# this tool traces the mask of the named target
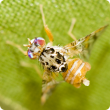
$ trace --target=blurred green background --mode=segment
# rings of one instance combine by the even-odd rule
[[[72,31],[77,38],[78,39],[87,35],[94,31],[102,26],[110,23],[110,3],[106,0],[3,0],[0,6],[0,106],[5,110],[62,110],[66,109],[67,110],[106,110],[110,105],[110,45],[110,25],[103,34],[97,41],[94,46],[91,54],[89,62],[92,66],[91,71],[88,72],[86,76],[90,81],[90,86],[86,88],[83,84],[79,89],[74,88],[72,85],[65,83],[60,84],[53,93],[47,101],[43,107],[40,103],[41,89],[41,83],[42,83],[41,79],[33,68],[29,68],[21,66],[20,62],[23,61],[29,63],[38,65],[39,69],[43,72],[43,70],[41,66],[37,60],[32,60],[22,54],[19,50],[12,46],[6,44],[6,41],[9,40],[20,45],[27,44],[27,38],[33,39],[34,37],[38,37],[40,36],[46,39],[46,43],[49,41],[43,27],[43,24],[39,7],[39,4],[42,4],[46,20],[46,22],[51,30],[53,34],[54,38],[54,45],[60,45],[64,46],[68,43],[72,42],[72,40],[67,33],[71,24],[72,18],[76,18],[76,23],[74,29]],[[25,50],[27,49],[24,47],[22,48]]]

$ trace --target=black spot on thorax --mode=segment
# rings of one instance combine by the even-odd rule
[[[58,63],[56,64],[61,64],[61,60],[57,59],[54,60]]]
[[[53,58],[55,57],[51,55],[50,57]]]
[[[57,67],[53,65],[50,67],[54,70],[58,68]]]
[[[42,62],[41,61],[42,65],[46,65],[44,64],[46,63]]]
[[[58,60],[59,59],[64,61],[62,62],[65,62],[65,59],[63,55],[62,55],[58,52],[56,52]]]
[[[61,68],[62,72],[64,72],[68,69],[68,65],[66,63],[65,66]]]
[[[46,61],[46,65],[49,65],[48,61],[47,63]]]
[[[41,54],[42,56],[46,57],[44,54],[44,50]]]
[[[65,59],[63,55],[63,62],[65,62]]]
[[[63,56],[58,52],[56,52],[58,58],[61,59]]]
[[[44,60],[41,55],[39,58],[41,61],[45,61]]]
[[[47,68],[48,70],[52,70],[48,67]]]
[[[48,48],[50,49],[45,49],[42,51],[48,54],[53,54],[55,52],[54,48]]]

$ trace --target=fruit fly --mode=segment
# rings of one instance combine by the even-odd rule
[[[81,85],[82,82],[85,86],[89,86],[90,82],[89,80],[85,78],[86,72],[90,70],[91,68],[91,67],[89,63],[84,61],[83,59],[88,59],[92,47],[94,43],[102,32],[103,32],[108,25],[106,25],[93,32],[85,37],[81,38],[78,41],[75,37],[71,32],[75,22],[75,20],[74,18],[72,24],[68,33],[74,40],[74,41],[68,44],[63,47],[59,46],[53,46],[53,36],[47,25],[45,21],[45,18],[43,12],[42,5],[40,5],[40,8],[45,31],[47,33],[50,42],[46,44],[45,39],[44,39],[41,37],[37,37],[31,40],[28,37],[29,44],[26,45],[26,44],[23,46],[28,47],[28,50],[26,52],[18,45],[10,41],[7,41],[8,44],[15,46],[23,53],[31,59],[38,59],[39,61],[42,65],[44,69],[44,72],[42,78],[42,91],[41,102],[44,104],[49,95],[55,87],[56,85],[60,83],[60,82],[57,81],[56,82],[54,76],[60,73],[61,73],[64,80],[66,82],[71,84],[77,88],[79,88]],[[37,69],[37,67],[34,68]],[[80,58],[78,57],[81,56]]]

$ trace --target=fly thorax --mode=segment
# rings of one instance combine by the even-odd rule
[[[45,69],[46,69],[52,72],[65,72],[66,71],[68,67],[66,61],[67,60],[65,55],[63,53],[64,51],[62,47],[54,46],[50,46],[52,47],[46,47],[41,54],[39,58],[39,60],[43,66],[44,68]]]

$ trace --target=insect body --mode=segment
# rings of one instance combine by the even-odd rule
[[[56,84],[52,75],[52,73],[62,73],[62,75],[65,81],[73,85],[78,88],[82,85],[81,84],[82,82],[85,86],[89,86],[89,80],[88,80],[85,78],[86,72],[90,70],[91,67],[89,63],[85,62],[79,58],[77,57],[80,55],[82,59],[88,59],[90,54],[91,48],[96,40],[99,36],[105,29],[107,26],[108,25],[104,26],[88,35],[78,40],[76,40],[69,44],[63,47],[55,46],[52,45],[53,39],[53,37],[47,25],[46,25],[43,13],[42,7],[41,6],[41,10],[44,26],[45,30],[49,38],[50,42],[46,45],[46,44],[44,39],[40,37],[30,40],[28,38],[29,44],[24,46],[28,47],[27,55],[32,59],[34,59],[38,58],[38,59],[43,66],[45,71],[44,70],[43,78],[42,95],[41,99],[43,103],[44,103],[50,93],[50,91],[53,87]],[[74,57],[76,58],[73,58]]]
[[[89,63],[82,61],[84,60],[78,59],[77,59],[77,55],[78,57],[79,53],[81,57],[82,55],[82,58],[88,59],[88,57],[90,53],[91,48],[94,43],[98,37],[98,36],[107,26],[107,25],[103,27],[90,34],[85,37],[66,45],[67,46],[62,47],[56,46],[52,46],[51,43],[46,44],[44,39],[40,37],[33,39],[32,40],[28,39],[29,40],[29,44],[28,45],[24,45],[28,47],[27,55],[32,59],[34,59],[38,58],[41,63],[43,66],[45,71],[48,71],[48,73],[54,72],[55,73],[62,73],[64,80],[69,83],[75,86],[76,87],[80,87],[82,81],[83,83],[83,84],[87,86],[89,85],[89,81],[86,79],[85,78],[86,72],[90,70],[91,67]],[[70,58],[75,57],[76,57],[76,58],[72,59]],[[51,74],[50,75],[51,77]]]
[[[34,39],[30,40],[28,37],[29,44],[23,46],[28,47],[28,48],[27,52],[25,52],[17,45],[11,42],[6,42],[9,44],[16,46],[19,50],[30,58],[33,59],[38,59],[43,66],[44,68],[44,72],[42,78],[42,91],[41,102],[44,103],[53,89],[59,82],[55,81],[54,78],[53,74],[61,73],[65,81],[73,85],[78,88],[81,84],[82,82],[85,86],[89,86],[89,80],[88,80],[85,78],[86,72],[90,70],[91,67],[89,63],[86,62],[82,59],[88,59],[91,51],[91,49],[94,43],[101,33],[105,30],[108,25],[106,25],[93,32],[85,37],[82,38],[78,40],[75,38],[71,36],[72,34],[70,33],[70,36],[76,40],[68,44],[63,47],[58,46],[54,46],[52,45],[53,39],[51,32],[45,22],[44,14],[43,13],[42,6],[40,6],[40,8],[42,16],[45,32],[47,33],[50,42],[46,45],[46,43],[44,39],[40,37],[38,37]],[[70,30],[72,30],[71,28]]]

